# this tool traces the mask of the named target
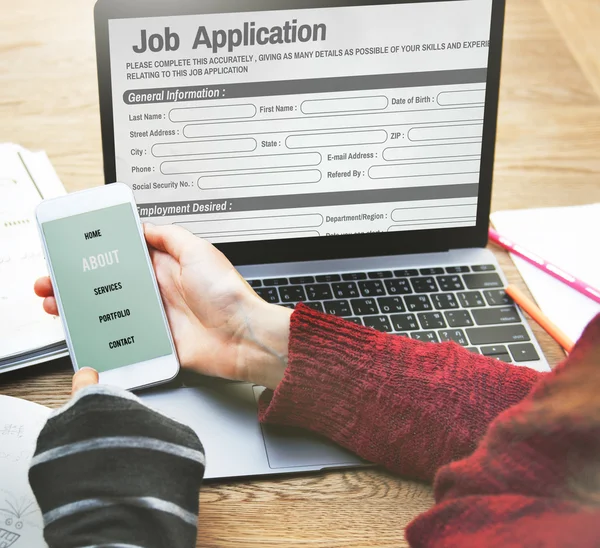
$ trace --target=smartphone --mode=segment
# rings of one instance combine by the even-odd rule
[[[36,210],[36,218],[74,370],[90,367],[98,371],[101,382],[131,390],[167,382],[175,377],[180,369],[178,359],[134,200],[132,191],[125,184],[115,183],[109,185],[66,195],[40,203]]]

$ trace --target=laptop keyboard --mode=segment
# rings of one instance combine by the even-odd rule
[[[433,343],[453,341],[473,352],[481,354],[509,363],[540,361],[540,357],[511,299],[504,291],[504,285],[493,264],[438,268],[371,271],[284,278],[254,279],[248,281],[258,295],[268,302],[294,308],[299,301],[319,311],[342,317],[352,322],[384,332]]]

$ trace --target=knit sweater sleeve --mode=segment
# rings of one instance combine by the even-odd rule
[[[147,407],[134,395],[119,389],[97,385],[80,390],[69,403],[53,413],[40,433],[29,473],[29,480],[43,515],[45,540],[50,548],[73,548],[99,546],[134,546],[148,548],[171,546],[181,548],[197,546],[198,491],[203,477],[205,460],[203,448],[196,434],[189,428]]]
[[[364,458],[410,478],[431,480],[441,466],[468,456],[473,452],[492,421],[501,413],[521,401],[544,375],[527,368],[509,365],[467,351],[454,343],[432,344],[381,333],[299,305],[292,316],[288,366],[283,380],[274,392],[265,391],[260,403],[260,418],[263,422],[301,427],[320,433]]]
[[[544,377],[524,400],[502,414],[494,421],[476,450],[470,457],[442,468],[435,480],[435,507],[415,520],[407,529],[407,538],[412,546],[426,547],[473,546],[499,547],[520,546],[596,548],[600,545],[600,361],[600,315],[589,326],[571,354],[553,373]]]

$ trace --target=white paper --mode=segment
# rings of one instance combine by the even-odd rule
[[[34,452],[38,435],[50,413],[50,409],[27,401],[0,395],[0,547],[5,548],[38,548],[47,546],[43,538],[43,522],[42,515],[28,481],[29,465]]]
[[[44,153],[32,153],[15,145],[0,145],[0,358],[17,355],[64,341],[64,332],[60,321],[46,314],[42,308],[42,300],[33,293],[33,284],[38,277],[48,275],[34,216],[35,207],[43,199],[66,193]]]
[[[498,232],[548,261],[596,288],[600,288],[600,253],[598,253],[598,238],[600,234],[600,203],[582,206],[509,211],[498,212],[492,215],[492,221]],[[542,311],[574,341],[578,340],[586,326],[600,311],[600,305],[518,257],[512,256],[514,262]]]

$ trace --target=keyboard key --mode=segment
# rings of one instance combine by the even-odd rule
[[[397,313],[406,311],[403,301],[400,297],[381,297],[377,299],[380,309],[382,313]]]
[[[355,282],[345,282],[343,283],[336,283],[332,284],[334,298],[354,298],[359,297],[359,293]]]
[[[451,309],[455,309],[459,308],[459,305],[455,298],[453,294],[449,293],[443,293],[441,294],[437,294],[432,296],[432,298],[435,308],[439,310]]]
[[[394,271],[394,275],[397,277],[402,278],[407,277],[418,276],[419,274],[418,270],[406,269],[408,270],[400,270]]]
[[[417,296],[409,296],[405,297],[405,301],[407,310],[412,312],[427,311],[433,310],[431,303],[428,296],[424,295],[419,295]]]
[[[466,347],[466,350],[475,354],[481,354],[480,350],[476,347]]]
[[[247,280],[247,281],[251,287],[255,288],[257,287],[261,287],[262,285],[262,281],[260,280]]]
[[[368,275],[369,279],[381,279],[392,278],[394,274],[390,271],[377,271],[375,272],[369,272]]]
[[[341,279],[340,275],[336,274],[325,274],[327,275],[322,275],[316,276],[316,281],[320,283],[324,283],[337,282],[341,281]]]
[[[391,295],[402,294],[408,294],[413,293],[408,279],[404,278],[402,279],[386,280],[385,285],[389,294]]]
[[[465,292],[457,294],[458,299],[463,307],[468,308],[484,307],[487,306],[480,291],[472,291],[470,292]]]
[[[319,284],[315,285],[309,285],[305,287],[306,292],[309,300],[324,300],[333,299],[333,294],[329,285],[327,284]]]
[[[374,328],[376,330],[389,333],[392,332],[392,327],[389,320],[386,316],[368,316],[363,318],[364,324],[365,326]]]
[[[465,334],[462,330],[444,330],[438,332],[442,341],[443,342],[447,342],[452,341],[466,347],[470,345]]]
[[[349,303],[345,300],[336,300],[332,301],[328,301],[323,303],[324,307],[326,313],[342,317],[353,316],[351,308]]]
[[[506,346],[502,345],[497,345],[493,346],[485,346],[481,348],[481,353],[486,356],[491,356],[508,354],[508,350]]]
[[[498,274],[494,273],[487,273],[485,274],[465,274],[463,277],[466,285],[468,289],[479,289],[498,288],[502,288],[503,284]]]
[[[342,274],[342,280],[347,281],[358,281],[364,280],[368,279],[366,273],[345,273],[347,274]]]
[[[477,265],[472,267],[473,272],[486,272],[495,271],[496,267],[493,265]]]
[[[428,342],[439,343],[439,338],[435,332],[431,331],[425,331],[421,332],[415,332],[410,334],[410,338],[424,342]]]
[[[438,287],[434,278],[431,277],[411,278],[411,283],[415,293],[429,293],[438,291]]]
[[[360,318],[354,317],[350,317],[345,319],[352,322],[358,325],[364,325],[362,319]]]
[[[466,330],[469,338],[473,345],[488,345],[496,343],[501,343],[524,342],[531,340],[524,326],[522,325],[504,325],[501,326],[470,328]]]
[[[489,356],[489,357],[498,361],[504,362],[507,363],[512,363],[511,356],[508,354],[500,354],[502,355],[497,355]]]
[[[276,288],[256,288],[255,291],[262,299],[269,303],[279,303],[279,296],[277,292]]]
[[[291,303],[285,303],[287,304],[283,304],[282,306],[287,308],[294,309],[296,305]]]
[[[487,301],[490,306],[497,306],[508,305],[513,304],[513,300],[506,294],[504,290],[491,290],[483,292]]]
[[[441,291],[453,291],[464,290],[464,286],[460,277],[461,276],[440,276],[436,278]]]
[[[457,310],[455,311],[448,311],[444,313],[447,322],[449,327],[453,328],[462,327],[470,327],[475,325],[468,310]]]
[[[447,327],[446,323],[442,314],[438,312],[433,312],[429,313],[425,313],[417,314],[422,328],[426,330],[433,329],[438,329]]]
[[[308,300],[307,299],[303,286],[287,286],[285,287],[280,287],[279,290],[281,301],[284,303],[294,302],[295,303],[300,302]]]
[[[509,346],[510,352],[515,362],[519,363],[523,362],[532,361],[539,361],[540,357],[533,344],[526,343],[524,344],[514,344]]]
[[[370,315],[379,314],[379,310],[375,299],[371,298],[372,299],[355,299],[350,301],[353,310],[355,315],[358,316]]]
[[[273,279],[267,279],[263,281],[264,286],[279,286],[288,285],[289,283],[287,279],[288,278],[275,278]]]
[[[324,308],[322,303],[318,302],[307,302],[303,304],[305,304],[309,307],[320,312],[324,312]]]
[[[420,269],[420,274],[423,276],[428,276],[439,275],[444,274],[444,269],[442,268],[422,268],[424,269]]]
[[[419,325],[416,316],[413,314],[404,314],[402,315],[392,315],[390,318],[395,331],[411,331],[419,329]]]
[[[303,276],[299,277],[294,277],[289,279],[291,285],[292,284],[299,284],[303,285],[307,284],[311,284],[315,282],[315,280],[313,276]]]
[[[373,296],[381,296],[386,295],[385,288],[382,281],[368,281],[366,282],[359,282],[358,285],[360,289],[362,296],[366,297]]]
[[[474,319],[477,325],[492,325],[496,324],[519,323],[521,320],[517,311],[512,305],[507,307],[495,308],[477,309],[472,311]]]
[[[457,274],[466,273],[470,272],[470,268],[467,266],[458,266],[454,267],[447,267],[445,271],[449,274]]]

